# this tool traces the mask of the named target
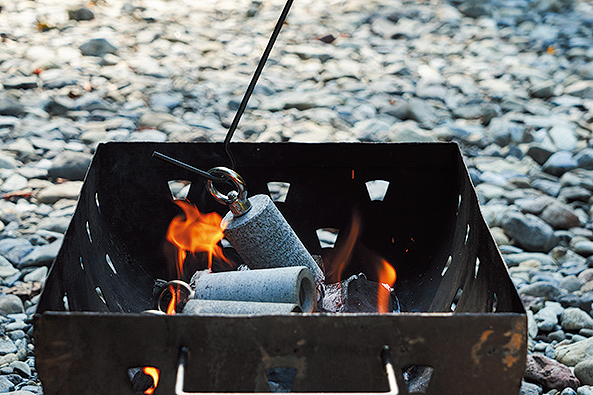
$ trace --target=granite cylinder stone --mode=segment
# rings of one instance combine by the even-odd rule
[[[253,207],[244,215],[237,217],[230,212],[223,218],[223,224],[226,224],[225,236],[250,269],[258,269],[278,267],[301,266],[307,266],[318,284],[324,281],[324,274],[273,202],[267,195],[256,195],[248,199]]]
[[[299,305],[288,303],[254,302],[238,301],[216,300],[210,300],[192,299],[184,306],[183,314],[193,315],[206,314],[269,314],[277,315],[282,314],[301,313],[302,311]]]
[[[304,266],[291,267],[210,273],[203,273],[191,280],[194,287],[194,298],[199,299],[256,302],[266,302],[295,304],[300,307],[303,312],[311,312],[315,309],[316,299],[315,281],[309,269]]]

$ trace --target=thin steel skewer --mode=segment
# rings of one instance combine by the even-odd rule
[[[231,163],[231,169],[234,169],[236,164],[233,156],[230,150],[230,142],[235,132],[241,117],[244,112],[258,80],[262,72],[266,62],[289,12],[289,11],[294,0],[287,0],[283,10],[279,18],[272,34],[264,51],[247,89],[224,140],[224,149]]]
[[[152,156],[170,163],[190,171],[195,173],[210,180],[215,181],[226,181],[226,179],[222,177],[218,177],[213,175],[206,171],[201,170],[197,168],[185,163],[156,151],[154,151]]]

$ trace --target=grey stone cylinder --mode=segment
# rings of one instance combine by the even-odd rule
[[[283,303],[294,304],[300,307],[303,312],[312,312],[316,306],[316,292],[314,279],[309,269],[303,266],[291,267],[210,273],[203,273],[192,280],[196,299]]]
[[[258,302],[237,301],[217,300],[212,300],[190,299],[184,307],[183,314],[193,315],[206,314],[268,314],[272,315],[298,313],[302,312],[301,308],[296,304],[284,303]]]
[[[230,211],[224,218],[222,223],[226,222],[225,236],[250,269],[296,266],[305,266],[309,268],[318,284],[324,282],[324,275],[322,271],[271,199],[266,195],[259,194],[249,198],[252,208],[245,214],[236,218]]]

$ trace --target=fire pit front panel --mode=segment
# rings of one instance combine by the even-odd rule
[[[292,392],[386,392],[388,388],[380,356],[382,346],[389,346],[401,395],[407,393],[403,372],[410,366],[428,366],[434,369],[425,393],[461,395],[518,393],[525,361],[523,346],[526,324],[519,314],[445,314],[408,313],[400,314],[354,314],[232,317],[208,316],[180,316],[170,317],[131,314],[65,313],[45,313],[37,332],[48,339],[36,348],[39,373],[44,381],[44,394],[94,394],[132,393],[126,369],[137,366],[154,366],[160,369],[160,383],[154,395],[173,393],[178,354],[181,347],[188,347],[190,354],[186,379],[186,390],[194,392],[270,392],[266,370],[279,367],[296,369],[296,374]]]
[[[250,195],[271,193],[268,182],[289,183],[285,201],[275,203],[311,254],[327,256],[333,249],[322,247],[316,230],[328,228],[340,229],[336,246],[343,241],[355,212],[362,218],[357,263],[350,266],[343,276],[365,272],[368,278],[376,281],[374,271],[366,266],[364,256],[368,253],[382,256],[398,270],[395,291],[404,311],[420,315],[394,315],[371,328],[372,336],[393,346],[433,324],[424,336],[425,344],[448,343],[491,350],[492,355],[507,358],[509,334],[520,333],[518,359],[503,369],[501,364],[483,365],[485,359],[465,355],[476,367],[458,372],[457,382],[476,381],[466,388],[482,388],[482,394],[496,387],[497,393],[518,393],[525,356],[525,312],[499,252],[480,212],[477,198],[458,147],[453,143],[390,144],[345,143],[329,144],[238,143],[230,146],[238,164],[236,169],[246,181]],[[135,314],[154,307],[154,285],[156,279],[173,279],[176,271],[167,265],[163,250],[167,226],[180,209],[172,201],[168,181],[191,180],[188,199],[203,212],[226,213],[227,209],[212,199],[202,178],[188,171],[153,158],[152,153],[157,151],[202,169],[228,165],[222,143],[109,143],[99,145],[86,177],[76,210],[57,258],[52,267],[39,303],[36,339],[38,369],[47,394],[64,393],[52,376],[59,373],[60,380],[70,381],[82,374],[73,363],[69,372],[52,367],[57,357],[40,351],[55,348],[57,322],[63,321],[83,343],[73,342],[71,353],[90,359],[87,363],[106,370],[109,365],[102,358],[117,358],[111,353],[86,354],[97,336],[111,336],[84,327],[87,318],[98,328],[108,324],[105,330],[125,343],[126,333],[149,348],[155,338],[139,326],[153,318],[180,341],[165,341],[175,349],[187,335],[176,323],[201,322],[202,317],[142,317]],[[444,355],[428,348],[418,353],[423,359],[411,363],[433,367],[436,372],[462,356],[451,349]],[[451,393],[436,373],[427,394]],[[500,386],[491,386],[484,376],[475,372],[485,366]],[[179,350],[160,349],[153,358],[168,360]],[[368,187],[372,182],[386,186],[381,196],[372,195]],[[293,318],[325,322],[342,317],[315,316]],[[250,322],[255,318],[233,319],[218,317],[225,322]],[[400,369],[409,360],[398,355],[395,362]],[[136,326],[136,337],[119,325]],[[471,313],[473,327],[467,328],[466,315],[458,313]],[[364,388],[379,388],[372,377]],[[219,390],[215,381],[204,384],[206,388]],[[431,319],[430,313],[456,312]],[[362,325],[371,315],[352,320]],[[205,340],[198,334],[192,345]],[[272,322],[286,318],[267,317]],[[101,371],[98,375],[108,376],[111,372]],[[501,375],[511,378],[502,383]],[[478,343],[469,344],[477,335]]]

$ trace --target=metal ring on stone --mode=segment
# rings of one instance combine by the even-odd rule
[[[213,197],[220,203],[228,205],[232,213],[236,216],[242,215],[249,211],[251,205],[247,197],[246,183],[238,173],[231,169],[224,167],[214,167],[207,172],[215,176],[223,177],[232,182],[232,184],[236,187],[237,191],[233,190],[226,195],[220,192],[214,185],[213,180],[208,180],[207,183],[208,188]]]
[[[186,300],[192,298],[194,294],[194,292],[190,285],[183,281],[179,280],[171,280],[164,285],[162,290],[159,296],[157,304],[158,311],[165,312],[161,308],[161,303],[165,295],[170,292],[169,290],[170,286],[180,286],[184,288],[188,292],[188,296]]]

